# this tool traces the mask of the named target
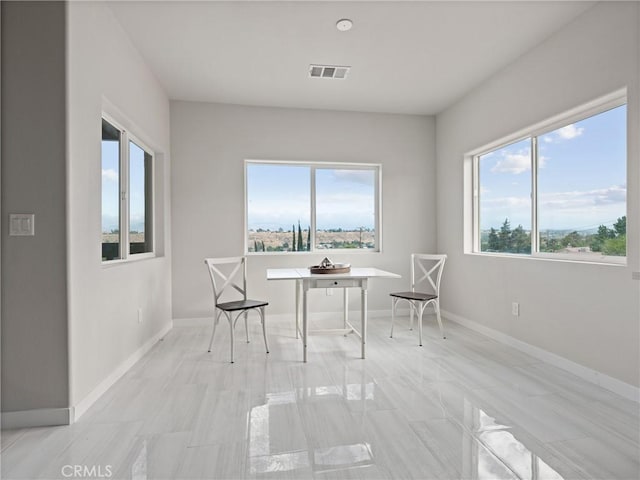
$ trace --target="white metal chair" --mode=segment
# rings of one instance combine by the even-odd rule
[[[247,322],[248,312],[255,309],[258,313],[261,321],[266,350],[269,354],[265,324],[265,308],[269,303],[265,301],[247,299],[246,288],[246,257],[227,257],[225,258],[206,258],[205,263],[208,268],[212,284],[214,297],[214,323],[208,351],[211,352],[212,343],[221,314],[224,313],[230,325],[231,363],[234,363],[234,332],[235,326],[240,316],[244,315],[247,344],[249,341],[249,335]],[[243,297],[239,300],[220,302],[221,298],[225,292],[234,289]]]
[[[418,315],[419,345],[422,346],[422,319],[423,313],[427,305],[433,305],[436,315],[442,337],[445,338],[440,312],[439,299],[439,292],[442,275],[447,255],[415,254],[411,254],[411,291],[399,292],[390,294],[392,298],[392,307],[391,328],[390,337],[393,338],[393,329],[397,304],[399,300],[406,300],[410,306],[410,329],[413,329],[413,322],[414,314]],[[419,270],[420,277],[416,279],[416,266]]]

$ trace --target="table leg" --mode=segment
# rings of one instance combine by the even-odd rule
[[[307,363],[307,350],[308,328],[308,285],[303,282],[302,291],[303,296],[302,317],[302,321],[303,325],[302,329],[303,345],[303,362]]]
[[[343,288],[343,304],[344,302],[343,311],[343,328],[345,329],[347,328],[348,318],[348,306],[349,302],[348,297],[348,290],[347,288]],[[346,332],[345,334],[345,338],[347,336]]]
[[[295,336],[297,340],[299,337],[299,321],[301,305],[300,304],[300,293],[302,286],[301,280],[296,280],[295,283]]]
[[[361,291],[361,342],[362,346],[361,353],[361,358],[365,360],[366,348],[367,326],[367,281],[368,280],[364,279],[362,284]]]

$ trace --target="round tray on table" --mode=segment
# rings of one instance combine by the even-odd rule
[[[328,266],[318,265],[309,267],[311,274],[325,274],[350,273],[350,264],[337,263]]]

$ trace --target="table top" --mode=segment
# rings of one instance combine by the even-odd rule
[[[267,269],[267,280],[278,280],[320,279],[337,279],[352,278],[356,279],[369,278],[401,278],[401,275],[375,268],[365,267],[352,267],[350,272],[344,273],[316,274],[312,274],[306,266],[301,268],[279,268]]]

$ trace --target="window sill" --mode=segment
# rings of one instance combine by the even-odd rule
[[[575,255],[549,254],[536,254],[532,255],[520,254],[477,252],[465,252],[465,255],[478,256],[483,257],[502,258],[527,260],[557,262],[562,262],[576,264],[597,265],[619,267],[627,267],[627,257],[601,256],[597,260],[593,258],[589,259]]]
[[[375,249],[368,250],[352,249],[321,249],[321,250],[298,252],[283,251],[263,252],[245,252],[245,255],[252,256],[267,256],[271,255],[278,256],[283,256],[287,255],[296,256],[305,256],[314,255],[331,256],[335,254],[343,255],[348,254],[377,254],[381,253],[381,250]]]
[[[110,260],[101,262],[102,268],[109,268],[138,262],[162,257],[156,255],[153,251],[149,253],[136,254],[124,259]]]

